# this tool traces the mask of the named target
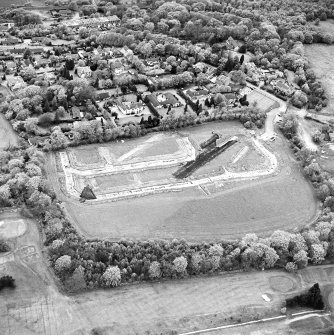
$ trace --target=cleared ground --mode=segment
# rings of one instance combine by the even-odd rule
[[[65,207],[80,231],[91,237],[107,238],[112,240],[124,237],[145,239],[150,238],[185,238],[189,240],[218,240],[224,238],[236,238],[250,232],[266,235],[277,229],[285,229],[292,230],[305,225],[314,219],[317,211],[317,206],[311,185],[304,179],[285,142],[279,136],[275,142],[270,142],[268,149],[278,157],[279,167],[276,173],[259,179],[250,180],[214,182],[199,187],[195,187],[176,192],[163,193],[113,202],[106,202],[81,204],[77,199],[70,198],[60,191],[53,155],[48,162],[48,172],[49,178]],[[188,136],[193,146],[198,150],[199,144],[211,136],[213,130],[225,136],[238,133],[241,144],[234,149],[223,154],[196,172],[195,178],[224,172],[224,167],[232,172],[242,172],[249,169],[253,170],[265,167],[266,158],[260,156],[252,146],[252,141],[246,136],[247,132],[237,122],[223,123],[216,122],[184,130],[181,135]],[[75,181],[76,191],[81,191],[86,183],[92,185],[96,194],[104,194],[125,189],[141,188],[142,186],[173,182],[172,174],[178,167],[136,171],[114,175],[106,175],[78,177]],[[119,162],[121,156],[125,160],[139,159],[145,143],[145,137],[139,139],[138,147],[133,145],[137,142],[132,140],[124,143],[111,143],[103,146],[103,150],[113,153]],[[160,153],[147,147],[150,151],[148,156]],[[130,149],[133,155],[128,155]],[[81,147],[78,152],[83,152]]]
[[[328,106],[322,109],[321,113],[333,115],[334,97],[334,69],[332,65],[332,60],[334,56],[334,45],[316,44],[312,44],[308,45],[305,45],[305,54],[309,61],[317,77],[321,82],[324,89],[329,99],[329,103]],[[332,25],[334,23],[328,23]]]
[[[265,235],[277,229],[285,229],[290,230],[304,225],[314,217],[316,210],[316,206],[311,186],[299,175],[299,171],[286,171],[281,173],[292,173],[280,178],[266,179],[262,181],[245,182],[240,185],[223,185],[216,194],[206,195],[202,189],[190,190],[174,193],[161,194],[111,203],[103,203],[85,206],[77,202],[68,202],[66,207],[80,229],[89,236],[97,236],[103,238],[117,239],[122,237],[141,238],[185,238],[189,240],[215,240],[239,237],[247,233],[254,232]]]
[[[4,149],[10,146],[14,146],[18,144],[18,136],[13,129],[10,123],[5,119],[4,115],[0,113],[0,150]]]
[[[277,106],[278,105],[276,101],[270,98],[270,97],[258,90],[252,90],[247,96],[247,100],[250,104],[251,105],[255,102],[257,103],[257,107],[261,110],[259,111],[267,112],[271,109]]]

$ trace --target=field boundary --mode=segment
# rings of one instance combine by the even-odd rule
[[[194,335],[206,333],[221,330],[240,327],[254,324],[270,322],[278,320],[286,319],[291,316],[289,315],[280,315],[282,316],[278,316],[269,318],[265,318],[258,320],[249,321],[241,323],[222,326],[200,330],[189,332],[183,333],[178,334],[180,335]],[[297,317],[301,315],[306,316],[328,316],[332,315],[329,313],[324,310],[321,310],[316,312],[314,311],[305,311],[291,314],[292,317]]]

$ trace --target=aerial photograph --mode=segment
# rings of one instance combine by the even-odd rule
[[[0,0],[0,335],[334,335],[334,0]]]

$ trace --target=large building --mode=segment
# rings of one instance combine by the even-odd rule
[[[93,18],[81,18],[63,21],[62,23],[67,26],[70,27],[87,27],[87,28],[91,27],[112,26],[119,26],[120,20],[116,15],[112,15],[114,16],[103,17]]]
[[[144,110],[145,106],[142,102],[131,102],[127,101],[125,102],[120,102],[118,103],[118,107],[121,112],[126,115],[134,114],[138,114],[142,112]]]

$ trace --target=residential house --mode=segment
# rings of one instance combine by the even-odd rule
[[[82,78],[86,78],[91,77],[92,73],[91,68],[87,66],[82,66],[84,67],[77,67],[77,72],[78,76]]]
[[[81,118],[80,113],[80,109],[77,107],[75,106],[71,108],[72,118],[74,120],[80,120]]]
[[[166,108],[170,106],[175,107],[177,107],[181,105],[180,101],[172,94],[168,92],[164,93],[153,93],[147,96],[146,98],[154,107],[159,108]]]
[[[293,92],[293,91],[290,87],[290,86],[286,84],[283,80],[275,80],[277,81],[272,81],[271,83],[275,90],[276,89],[280,94],[290,97],[288,96],[292,96]]]
[[[112,70],[113,68],[114,74],[119,75],[125,72],[126,72],[126,71],[123,65],[120,61],[116,61],[111,64],[111,65]]]
[[[55,73],[51,72],[45,72],[44,75],[44,80],[48,82],[51,85],[55,84],[56,80],[57,77],[56,77]]]
[[[16,71],[17,67],[16,63],[13,61],[6,61],[5,63],[5,67],[7,71],[7,73],[14,73]]]
[[[28,85],[26,84],[21,76],[17,76],[9,77],[7,75],[7,85],[10,90],[14,92],[15,91],[22,89]]]
[[[186,90],[185,93],[187,95],[192,99],[196,99],[196,100],[201,98],[205,98],[209,93],[209,91],[205,89],[198,87],[196,88],[194,88]]]
[[[226,100],[227,105],[230,106],[235,104],[233,103],[235,103],[237,99],[237,95],[235,93],[231,93],[232,92],[228,93],[222,93]]]
[[[107,19],[109,19],[109,22],[111,25],[116,27],[120,25],[120,21],[121,21],[116,15],[112,15],[114,16],[111,16]]]
[[[145,105],[141,102],[131,102],[129,101],[123,102],[122,101],[117,103],[118,107],[121,112],[126,115],[137,114],[141,113],[145,108]]]
[[[31,145],[34,145],[38,147],[43,147],[46,143],[50,143],[50,137],[48,136],[46,137],[36,136],[28,139],[28,143]]]
[[[120,49],[120,51],[124,57],[128,58],[129,57],[133,56],[133,51],[126,46],[124,46],[124,47]]]
[[[97,92],[96,95],[96,101],[99,102],[109,98],[110,97],[109,92]]]
[[[17,44],[22,43],[22,40],[18,38],[12,37],[7,37],[4,42],[4,44],[9,45],[13,45]]]
[[[149,58],[151,59],[146,59],[145,62],[146,65],[150,67],[160,66],[158,65],[160,65],[160,61],[159,58]]]

